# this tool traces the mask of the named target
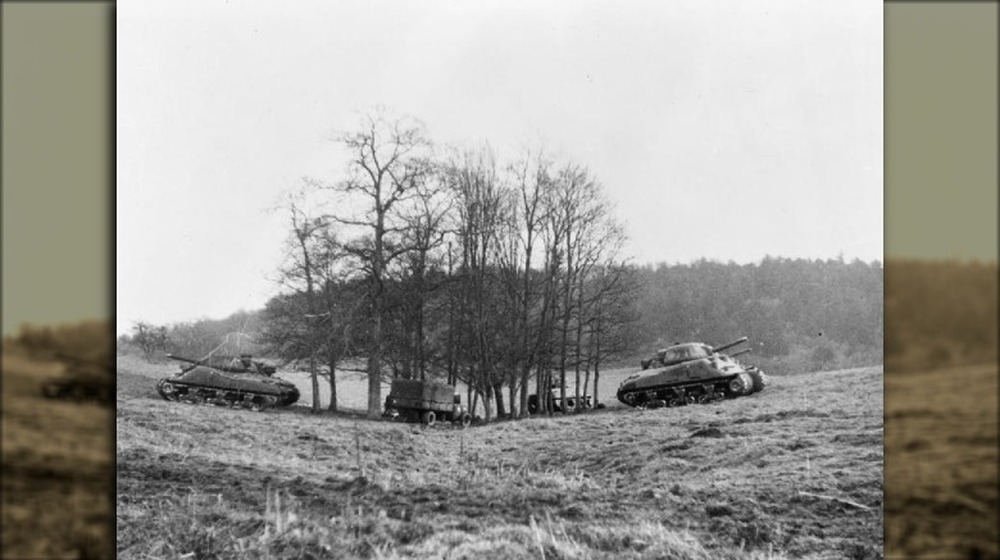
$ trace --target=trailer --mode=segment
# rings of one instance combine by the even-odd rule
[[[565,393],[566,397],[564,403],[558,380],[553,379],[549,390],[545,397],[547,401],[546,407],[549,412],[571,412],[588,410],[594,407],[593,399],[592,395],[584,393],[580,395],[579,402],[576,397],[576,390],[575,386],[567,387]],[[528,410],[530,414],[535,414],[539,412],[540,408],[540,400],[538,395],[533,393],[528,396]]]
[[[420,422],[427,426],[432,426],[440,419],[466,428],[471,422],[471,416],[461,403],[461,399],[452,386],[442,382],[401,379],[393,379],[389,394],[386,398],[383,416],[396,420],[411,422]]]

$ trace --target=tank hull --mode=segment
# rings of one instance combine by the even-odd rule
[[[195,403],[209,402],[213,404],[249,408],[256,410],[267,408],[288,406],[298,401],[300,394],[298,390],[292,383],[266,375],[257,373],[236,373],[201,365],[180,372],[173,377],[160,379],[157,385],[157,391],[165,400]]]
[[[109,407],[114,401],[114,388],[113,384],[105,380],[74,379],[73,378],[50,380],[42,385],[42,395],[48,399],[67,400],[78,402],[95,402]]]
[[[45,398],[78,402],[94,402],[107,406],[113,405],[115,397],[115,379],[110,367],[103,359],[93,360],[57,353],[56,360],[64,364],[61,374],[44,382],[41,387],[41,393]]]

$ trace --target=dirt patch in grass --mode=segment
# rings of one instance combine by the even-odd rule
[[[885,449],[892,460],[887,462],[885,475],[886,555],[909,556],[1000,558],[998,543],[998,505],[997,370],[996,364],[919,373],[892,374],[886,378],[887,407],[885,425]]]

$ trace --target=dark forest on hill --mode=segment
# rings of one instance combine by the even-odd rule
[[[643,288],[638,295],[637,337],[645,353],[675,342],[700,341],[716,346],[748,335],[753,352],[746,359],[764,366],[773,373],[812,371],[881,363],[883,328],[883,271],[881,263],[865,263],[860,261],[787,259],[769,257],[756,264],[723,264],[705,260],[687,265],[665,265],[641,267],[636,272]]]
[[[748,335],[752,351],[747,360],[768,365],[775,374],[876,364],[882,360],[883,318],[883,267],[878,263],[768,258],[759,263],[742,265],[703,261],[690,264],[663,264],[627,268],[629,296],[617,312],[623,323],[614,365],[633,366],[642,357],[674,342],[699,341],[717,345]],[[119,340],[129,346],[159,332],[161,349],[189,355],[203,355],[227,339],[250,351],[267,352],[260,343],[266,319],[261,311],[242,311],[222,320],[204,320],[159,327],[143,324]],[[287,304],[286,298],[275,298],[268,307]],[[390,332],[401,331],[405,326],[401,319]]]
[[[935,369],[945,366],[996,362],[998,333],[998,271],[996,263],[945,261],[889,260],[886,267],[885,292],[885,355],[886,370],[890,372]]]

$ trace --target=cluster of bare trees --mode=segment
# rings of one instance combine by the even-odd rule
[[[481,403],[484,417],[527,415],[529,392],[545,393],[554,385],[563,393],[595,393],[601,362],[624,348],[623,325],[629,320],[634,287],[621,256],[624,235],[596,178],[582,165],[550,157],[542,151],[527,151],[510,162],[501,162],[491,148],[435,150],[421,123],[376,112],[364,117],[360,128],[333,139],[348,155],[344,178],[333,183],[310,179],[287,203],[291,229],[289,259],[279,273],[287,291],[267,304],[264,339],[281,357],[309,362],[317,389],[319,375],[328,376],[336,408],[334,371],[348,358],[365,358],[368,381],[368,415],[379,415],[382,407],[381,383],[386,377],[437,378],[465,385],[472,408]]]
[[[3,342],[5,351],[18,349],[25,352],[35,359],[48,360],[60,354],[103,363],[110,363],[113,352],[113,337],[108,320],[92,319],[78,322],[43,325],[36,325],[28,323],[22,324],[18,333],[5,336]]]

